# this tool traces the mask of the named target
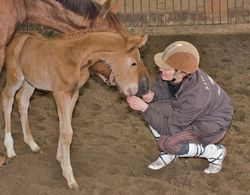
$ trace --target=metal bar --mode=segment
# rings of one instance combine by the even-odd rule
[[[134,5],[134,0],[132,0],[132,26],[134,27],[135,26],[134,23],[135,25],[134,20],[135,11],[134,8],[135,10]]]
[[[184,23],[183,22],[182,20],[183,20],[182,16],[183,14],[182,1],[183,0],[180,0],[180,24]]]
[[[175,5],[174,0],[172,0],[172,19],[173,25],[175,22]]]
[[[126,0],[124,0],[124,23],[126,28],[127,24],[126,17],[127,16],[127,12],[126,7],[127,9]]]
[[[151,11],[150,8],[151,10],[150,6],[151,8],[150,0],[148,0],[148,26],[150,26],[150,15]]]
[[[228,0],[227,1],[227,25],[229,22],[229,9]]]
[[[158,4],[158,0],[156,0],[156,24],[158,27],[158,19],[159,11]]]
[[[237,5],[236,0],[234,0],[234,21],[236,24],[237,16]]]
[[[221,2],[222,4],[221,0],[219,0],[219,22],[221,25],[222,21],[222,15],[221,10],[222,12],[221,7]]]
[[[143,17],[142,4],[142,0],[140,0],[140,26],[144,25],[143,24]]]
[[[196,0],[196,15],[195,13],[196,19],[196,24],[200,23],[199,22],[198,15],[198,0]]]
[[[191,20],[190,17],[191,10],[190,7],[190,0],[188,0],[188,22],[189,24]]]
[[[167,0],[164,0],[164,14],[165,12],[164,21],[164,25],[168,24],[167,23],[167,13],[166,6],[167,8],[166,1]]]
[[[207,24],[207,17],[206,13],[207,15],[206,10],[206,0],[203,1],[204,7],[204,16],[205,20],[204,23]]]
[[[212,16],[212,24],[214,24],[214,7],[213,0],[211,0],[211,4]]]
[[[242,15],[243,21],[241,22],[245,23],[245,11],[244,0],[242,0]]]
[[[229,4],[228,0],[227,1],[227,23],[229,23]]]

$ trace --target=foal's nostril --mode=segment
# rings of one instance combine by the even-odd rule
[[[142,83],[142,90],[143,94],[141,95],[144,95],[148,92],[149,88],[147,80],[144,80]]]
[[[148,79],[145,77],[144,77],[139,84],[138,94],[137,92],[136,96],[140,97],[148,93],[149,89]]]

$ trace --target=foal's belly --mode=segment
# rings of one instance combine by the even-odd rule
[[[41,69],[29,68],[28,71],[24,67],[23,69],[23,75],[26,81],[35,88],[45,90],[51,91],[52,90],[51,77],[50,73],[45,69]]]
[[[45,82],[38,80],[34,80],[29,78],[25,78],[27,82],[35,88],[48,91],[52,91],[52,89],[51,85],[49,85]]]

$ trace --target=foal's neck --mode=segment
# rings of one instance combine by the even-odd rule
[[[77,38],[73,39],[74,49],[78,56],[81,60],[85,60],[85,59],[92,64],[93,64],[101,60],[107,62],[108,64],[112,60],[114,53],[121,49],[124,45],[125,41],[124,37],[123,37],[117,33],[107,32],[92,32]]]

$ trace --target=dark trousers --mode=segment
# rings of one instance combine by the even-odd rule
[[[186,148],[187,144],[192,143],[201,144],[204,146],[208,145],[209,144],[213,144],[217,143],[222,140],[226,133],[226,130],[221,132],[220,134],[213,135],[213,136],[209,138],[209,143],[207,143],[195,133],[193,129],[189,129],[185,130],[182,131],[171,136],[165,135],[161,135],[157,141],[160,151],[170,154],[176,154],[178,155],[186,153]]]

